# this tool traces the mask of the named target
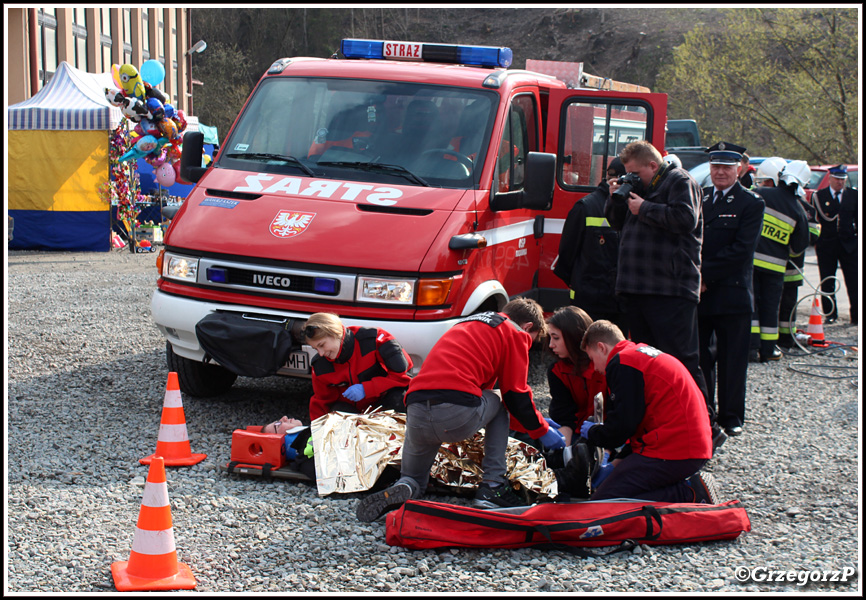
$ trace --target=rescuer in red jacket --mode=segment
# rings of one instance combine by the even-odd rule
[[[585,334],[581,346],[593,362],[596,370],[605,373],[610,395],[603,425],[585,421],[579,431],[593,445],[607,449],[617,448],[628,439],[632,452],[614,467],[611,473],[591,496],[592,500],[616,498],[633,498],[664,502],[690,502],[718,504],[718,493],[711,475],[700,471],[712,454],[711,430],[705,400],[693,377],[679,360],[650,346],[625,340],[621,331],[609,321],[601,320],[590,325]]]
[[[329,412],[337,411],[363,413],[369,406],[405,412],[403,397],[411,379],[407,372],[412,368],[412,360],[394,337],[382,328],[345,327],[337,315],[329,313],[314,313],[306,322],[304,332],[307,343],[317,351],[318,355],[312,362],[312,375],[313,395],[310,400],[309,412],[311,421]]]
[[[584,310],[575,306],[565,306],[556,310],[548,320],[549,349],[559,359],[549,367],[547,375],[551,399],[549,411],[550,418],[557,423],[567,445],[577,440],[578,435],[573,435],[584,421],[592,418],[594,411],[594,398],[599,392],[607,397],[607,387],[604,374],[595,370],[591,361],[580,346],[584,333],[593,320]]]
[[[407,414],[406,435],[401,452],[401,477],[393,486],[363,498],[355,510],[360,521],[370,522],[425,492],[432,467],[441,444],[464,441],[484,427],[483,479],[475,495],[474,506],[487,508],[522,504],[507,481],[505,456],[510,428],[527,433],[548,448],[564,447],[564,437],[545,420],[534,404],[531,389],[527,383],[530,346],[545,330],[543,311],[536,301],[518,297],[505,305],[500,313],[488,312],[469,316],[444,333],[431,350],[418,375],[412,379],[406,397]]]

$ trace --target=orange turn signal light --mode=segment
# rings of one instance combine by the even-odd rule
[[[449,278],[447,279],[419,279],[417,300],[416,304],[420,306],[437,306],[445,304],[454,279]]]

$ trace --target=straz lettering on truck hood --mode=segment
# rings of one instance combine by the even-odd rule
[[[356,270],[365,266],[417,273],[436,238],[455,208],[472,208],[471,191],[455,189],[384,185],[362,182],[320,179],[269,174],[246,174],[242,177],[227,171],[214,170],[188,198],[183,216],[184,227],[171,230],[166,237],[166,245],[182,252],[184,248],[194,249],[196,254],[209,253],[343,267]],[[236,199],[238,194],[250,195],[248,199]]]
[[[350,201],[367,202],[383,206],[392,206],[397,204],[403,193],[399,188],[361,182],[351,182],[335,180],[323,180],[258,173],[244,176],[245,184],[232,188],[236,192],[294,195]]]

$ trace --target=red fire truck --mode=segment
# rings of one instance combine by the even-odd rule
[[[667,95],[580,88],[545,73],[509,68],[513,57],[509,48],[343,39],[340,58],[286,58],[275,61],[253,89],[217,156],[207,168],[199,166],[201,134],[189,133],[183,140],[182,175],[196,184],[168,229],[158,263],[160,274],[151,305],[154,320],[166,338],[169,368],[178,372],[182,391],[199,397],[220,394],[233,384],[237,374],[214,362],[203,362],[205,354],[196,335],[196,323],[215,313],[282,322],[297,339],[278,374],[308,377],[313,350],[301,343],[300,330],[306,318],[314,312],[336,312],[346,325],[379,326],[393,334],[412,357],[416,371],[439,336],[463,316],[501,308],[510,298],[529,295],[551,310],[568,303],[568,291],[553,273],[564,219],[575,201],[596,187],[606,165],[629,140],[647,139],[663,152]]]

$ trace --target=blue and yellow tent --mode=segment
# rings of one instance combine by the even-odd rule
[[[98,188],[109,179],[109,135],[121,121],[122,113],[105,99],[104,88],[114,86],[110,73],[94,74],[81,71],[62,61],[50,82],[31,98],[8,108],[8,212],[14,219],[14,239],[8,243],[10,249],[31,249],[97,251],[110,251],[110,205],[99,197]]]

